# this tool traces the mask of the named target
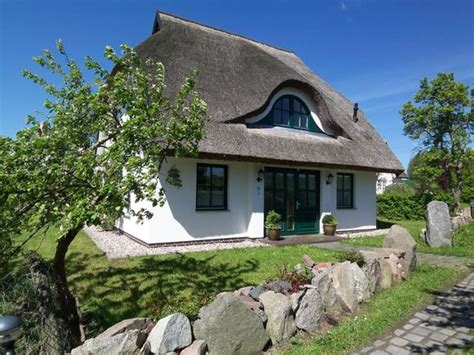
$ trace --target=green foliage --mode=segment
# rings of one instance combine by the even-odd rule
[[[330,214],[328,214],[324,216],[322,220],[323,225],[325,225],[336,226],[338,222],[336,218],[332,215]]]
[[[384,193],[391,194],[401,194],[412,193],[416,192],[414,184],[410,181],[404,181],[402,182],[397,182],[390,185],[385,188]]]
[[[281,229],[281,224],[280,226],[281,220],[282,218],[280,214],[273,210],[269,211],[266,217],[265,226],[268,229]]]
[[[468,86],[454,80],[454,74],[441,73],[429,82],[426,77],[420,81],[420,88],[414,97],[414,103],[410,101],[405,104],[400,112],[405,125],[404,130],[405,134],[414,140],[420,140],[423,147],[423,155],[418,158],[424,162],[416,164],[419,168],[409,167],[409,173],[410,177],[419,179],[421,190],[431,190],[438,185],[444,190],[450,192],[454,198],[453,207],[457,209],[461,200],[464,179],[463,166],[474,129],[474,101],[473,96],[474,90],[470,90]]]
[[[339,255],[337,259],[338,262],[350,261],[352,263],[357,263],[358,266],[361,267],[364,265],[364,258],[362,254],[358,251],[350,251],[342,255]]]
[[[426,206],[431,200],[429,195],[420,195],[413,193],[397,193],[387,192],[377,196],[377,215],[382,218],[392,220],[415,220],[424,219],[426,214]]]
[[[11,238],[27,231],[31,237],[45,233],[54,225],[61,235],[84,224],[97,225],[118,218],[129,204],[130,193],[135,201],[149,200],[154,207],[165,202],[163,191],[157,191],[161,166],[167,155],[192,156],[196,154],[198,144],[204,133],[203,126],[206,119],[206,105],[195,90],[197,71],[186,79],[174,98],[170,99],[164,96],[165,72],[163,65],[149,60],[142,63],[133,49],[122,45],[122,55],[116,54],[112,48],[106,47],[104,56],[116,69],[111,73],[90,57],[85,57],[85,67],[94,78],[89,82],[77,62],[68,57],[60,40],[57,45],[60,59],[56,59],[50,51],[45,50],[42,56],[34,59],[43,69],[60,77],[62,84],[57,86],[29,71],[24,71],[24,76],[43,87],[49,97],[44,104],[46,112],[42,120],[30,115],[28,127],[18,132],[16,138],[0,137],[0,238]],[[130,212],[140,220],[151,217],[151,211],[141,208]]]
[[[313,272],[306,266],[301,264],[297,264],[296,266],[286,265],[280,267],[279,280],[286,281],[292,285],[292,292],[296,292],[299,291],[301,286],[312,283],[310,282],[314,276]]]

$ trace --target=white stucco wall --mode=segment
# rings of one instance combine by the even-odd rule
[[[258,171],[265,166],[255,163],[212,160],[180,159],[170,158],[163,168],[163,181],[167,200],[164,206],[152,208],[154,215],[152,219],[139,224],[132,218],[122,218],[117,225],[122,230],[147,243],[167,243],[243,237],[260,238],[264,237],[264,181],[257,182]],[[332,213],[339,221],[338,230],[353,230],[374,229],[376,225],[376,173],[345,170],[313,169],[320,171],[321,183],[321,217],[326,213]],[[198,163],[224,164],[228,166],[228,184],[227,211],[196,211],[196,168]],[[337,172],[350,172],[354,174],[354,209],[337,209],[336,202],[337,187],[336,178]],[[173,165],[179,170],[183,186],[180,188],[168,186],[165,181],[166,173]],[[332,184],[326,184],[327,176],[331,172],[334,177]]]
[[[220,161],[216,160],[199,160],[199,163],[223,164],[228,166],[227,211],[196,211],[196,169],[198,161],[194,159],[178,159],[170,158],[163,168],[163,178],[159,181],[165,189],[166,201],[165,206],[153,208],[154,217],[140,225],[132,218],[123,218],[119,223],[119,228],[128,233],[148,243],[167,243],[213,239],[246,237],[257,238],[263,238],[263,182],[257,183],[256,179],[259,166],[253,163]],[[182,188],[168,186],[165,181],[167,172],[173,165],[179,170],[182,183]]]

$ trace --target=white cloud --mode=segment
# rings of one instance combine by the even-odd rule
[[[345,1],[341,1],[340,4],[340,6],[342,11],[346,11],[347,9],[347,5],[343,2]]]

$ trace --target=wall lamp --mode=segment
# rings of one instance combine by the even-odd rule
[[[333,177],[332,173],[329,173],[327,177],[327,179],[326,184],[328,185],[332,183],[334,175]]]
[[[261,182],[263,179],[264,175],[264,171],[261,167],[257,174],[257,182]]]
[[[17,317],[9,315],[5,315],[0,317],[0,353],[8,355],[15,355],[14,347],[15,340],[19,338],[22,334],[20,319]]]

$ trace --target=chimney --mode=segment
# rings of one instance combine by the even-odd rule
[[[358,112],[359,108],[358,107],[358,103],[355,103],[353,109],[353,120],[354,122],[358,122]]]

